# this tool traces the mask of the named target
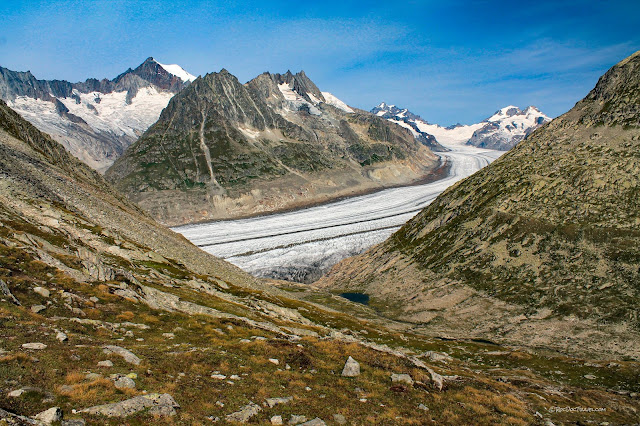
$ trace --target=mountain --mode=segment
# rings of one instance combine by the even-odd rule
[[[419,140],[433,151],[446,151],[447,149],[440,145],[434,136],[420,129],[418,123],[423,124],[428,124],[418,116],[405,109],[401,109],[393,105],[388,105],[383,102],[381,104],[373,108],[370,112],[378,116],[386,119],[410,130],[414,137]]]
[[[457,144],[464,143],[482,148],[502,150],[509,150],[536,129],[551,120],[548,116],[539,111],[535,106],[529,106],[524,111],[514,106],[504,107],[482,122],[470,125],[463,125],[459,124],[447,127],[443,127],[436,124],[430,124],[419,116],[412,113],[406,109],[401,109],[383,102],[371,110],[372,113],[389,120],[411,128],[416,136],[431,140],[431,144],[437,147],[438,141],[445,144]]]
[[[640,354],[638,305],[640,293],[640,56],[639,51],[615,66],[602,76],[594,89],[570,111],[539,129],[494,163],[450,188],[385,242],[362,255],[345,261],[335,267],[318,285],[333,290],[368,293],[382,312],[432,332],[456,336],[464,335],[531,346],[554,348],[569,352],[606,353],[637,358]]]
[[[74,83],[58,80],[38,80],[29,72],[17,72],[0,67],[0,98],[39,129],[50,134],[75,156],[102,173],[112,164],[114,160],[156,120],[173,95],[188,85],[196,78],[177,65],[163,65],[149,57],[136,69],[129,69],[112,80],[89,79],[84,82]]]
[[[579,407],[587,401],[608,410],[592,414],[600,421],[631,425],[637,418],[637,362],[584,360],[536,353],[474,341],[431,339],[395,327],[388,329],[357,304],[296,284],[259,281],[227,263],[209,255],[157,223],[114,190],[102,176],[70,155],[60,144],[40,132],[0,101],[0,392],[0,423],[9,425],[152,424],[262,423],[353,424],[437,423],[442,424],[534,424],[583,421],[590,413],[553,411],[555,406]]]
[[[481,148],[504,150],[508,150],[512,148],[520,142],[536,129],[551,120],[549,117],[542,113],[535,106],[529,106],[525,110],[521,110],[517,107],[513,106],[508,106],[499,110],[491,117],[484,121],[484,125],[475,131],[471,137],[466,143]]]
[[[115,162],[105,175],[120,190],[163,223],[174,225],[198,221],[244,216],[303,206],[390,186],[406,184],[423,179],[439,167],[439,159],[408,130],[369,113],[351,108],[331,94],[320,90],[303,72],[279,74],[264,73],[243,85],[225,69],[197,79],[172,99],[155,124]]]

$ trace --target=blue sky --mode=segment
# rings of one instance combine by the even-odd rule
[[[512,104],[523,107],[532,104],[554,117],[568,110],[591,89],[608,68],[640,48],[640,1],[561,1],[444,1],[289,1],[67,1],[3,0],[0,5],[0,65],[16,71],[30,70],[37,78],[79,81],[90,77],[111,78],[151,56],[163,63],[177,63],[196,76],[225,68],[244,82],[265,71],[278,72],[303,70],[322,90],[329,91],[356,108],[369,109],[382,101],[406,107],[432,123],[446,124],[479,122],[501,107]]]

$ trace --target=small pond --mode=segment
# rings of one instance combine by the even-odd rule
[[[340,294],[340,296],[349,300],[353,302],[360,303],[366,305],[368,305],[369,301],[369,295],[362,293],[353,293],[347,292],[349,293],[344,293]]]

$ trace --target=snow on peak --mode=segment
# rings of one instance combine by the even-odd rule
[[[193,75],[184,70],[182,67],[176,64],[172,64],[168,65],[160,63],[154,60],[155,62],[168,72],[176,76],[185,82],[193,82],[197,77]]]
[[[346,103],[339,99],[329,92],[322,92],[322,94],[325,99],[326,103],[344,111],[348,113],[354,113],[354,110],[349,107]]]

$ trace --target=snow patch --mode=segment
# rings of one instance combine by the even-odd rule
[[[189,73],[180,66],[176,64],[172,64],[166,65],[158,62],[158,66],[159,65],[168,72],[176,76],[185,82],[193,82],[197,77]]]
[[[70,113],[82,118],[93,129],[119,136],[124,134],[136,138],[156,121],[174,94],[168,92],[160,91],[153,87],[146,87],[139,90],[129,105],[126,101],[127,91],[104,94],[99,92],[83,93],[74,90],[74,97],[79,97],[80,104],[73,98],[60,98],[59,100],[68,108]],[[96,103],[95,98],[100,98],[100,102]]]
[[[327,104],[331,105],[348,113],[354,113],[354,110],[349,107],[348,105],[338,98],[329,92],[322,92],[322,94],[325,99]]]

